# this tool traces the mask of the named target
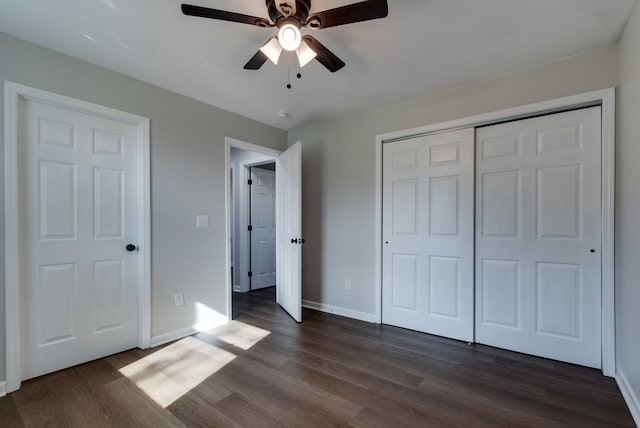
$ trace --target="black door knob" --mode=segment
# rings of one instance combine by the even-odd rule
[[[299,241],[295,238],[293,238],[292,240],[291,238],[291,243],[293,244],[297,244],[298,242]]]
[[[137,246],[133,244],[127,244],[125,248],[127,252],[132,252],[137,250]]]

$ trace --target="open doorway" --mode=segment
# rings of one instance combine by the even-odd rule
[[[267,183],[269,179],[264,180],[274,168],[273,192],[255,196],[254,200],[263,200],[264,212],[271,213],[260,223],[271,227],[264,227],[275,231],[275,300],[297,323],[302,321],[302,254],[301,189],[301,155],[302,145],[299,141],[282,152],[226,137],[225,161],[226,169],[225,185],[226,191],[226,262],[228,267],[227,282],[227,313],[233,318],[233,295],[256,289],[264,290],[273,284],[273,268],[258,266],[259,262],[254,256],[253,260],[250,251],[252,240],[255,248],[260,246],[257,240],[263,241],[265,249],[274,246],[273,238],[265,238],[260,234],[250,234],[250,229],[256,230],[249,215],[250,191],[249,181],[253,175],[257,182]],[[261,285],[255,280],[257,270],[265,274]],[[264,258],[269,262],[273,256],[272,251]],[[275,214],[270,210],[275,205]]]
[[[231,266],[232,288],[234,292],[244,293],[276,285],[276,245],[275,202],[276,191],[275,182],[275,157],[236,147],[230,147],[231,187]]]

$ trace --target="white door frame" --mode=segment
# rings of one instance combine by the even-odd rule
[[[614,230],[615,186],[615,107],[616,97],[615,88],[600,90],[493,112],[468,117],[380,135],[376,135],[375,217],[375,321],[381,324],[382,296],[382,144],[389,142],[427,134],[452,130],[465,127],[473,127],[520,119],[577,108],[600,105],[602,109],[602,323],[602,373],[607,376],[615,376],[616,365],[615,358],[615,311],[614,288]]]
[[[7,392],[12,392],[20,388],[21,381],[20,348],[20,280],[19,221],[18,203],[20,196],[18,185],[18,142],[19,104],[20,100],[28,100],[43,103],[132,125],[137,129],[137,146],[139,151],[138,178],[139,186],[137,190],[142,206],[137,219],[139,235],[138,241],[141,260],[138,276],[138,347],[148,349],[150,342],[150,259],[151,255],[150,238],[150,144],[149,119],[136,115],[15,83],[4,81],[5,111],[4,115],[5,133],[4,153],[5,157],[5,184],[5,297],[6,339],[5,343]]]
[[[239,162],[237,172],[238,174],[236,186],[238,186],[238,212],[235,214],[240,223],[239,236],[234,236],[235,240],[235,246],[238,250],[239,257],[238,258],[235,271],[238,281],[233,285],[238,285],[240,293],[249,291],[249,282],[246,273],[239,277],[238,272],[248,272],[251,255],[249,249],[249,237],[248,230],[241,225],[249,225],[250,223],[248,202],[250,198],[250,193],[246,184],[250,177],[249,170],[250,167],[261,165],[268,163],[275,163],[276,157],[264,155],[253,159]],[[234,231],[232,229],[232,237]]]
[[[242,183],[246,182],[248,178],[246,166],[251,165],[265,163],[275,160],[282,152],[277,150],[261,146],[229,137],[225,137],[225,211],[226,219],[225,223],[226,255],[225,263],[226,269],[226,282],[227,312],[229,320],[232,321],[232,297],[231,262],[231,202],[230,181],[231,161],[230,157],[231,147],[263,154],[264,158],[241,162],[242,168],[238,168],[240,177],[235,185],[243,189]],[[235,243],[241,254],[247,256],[248,247],[246,244],[246,237],[248,234],[244,233],[245,238],[237,237],[237,241],[243,241],[245,245],[240,247],[241,242]],[[240,204],[247,202],[246,195],[246,189],[244,189],[245,197],[242,196],[242,189],[240,195]],[[236,277],[240,270],[240,266],[243,265],[242,260],[237,260],[236,273]],[[247,212],[245,208],[245,216]]]

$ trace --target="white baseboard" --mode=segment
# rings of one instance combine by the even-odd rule
[[[229,318],[225,316],[220,316],[183,328],[169,332],[154,336],[151,338],[150,345],[152,348],[189,336],[198,332],[204,331],[229,323]]]
[[[307,300],[302,300],[302,306],[306,308],[320,311],[350,318],[363,321],[372,323],[376,323],[375,314],[367,313],[344,308],[320,303]]]
[[[636,425],[640,427],[640,401],[637,394],[633,389],[626,376],[622,370],[618,368],[618,374],[615,378],[623,396],[627,405],[636,424]]]
[[[2,397],[6,395],[6,381],[1,381],[0,384],[0,397]]]

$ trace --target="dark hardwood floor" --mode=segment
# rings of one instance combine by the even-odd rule
[[[603,377],[599,371],[482,346],[468,344],[387,326],[374,325],[305,309],[303,323],[298,325],[274,303],[274,289],[268,289],[234,297],[234,321],[228,325],[150,350],[133,350],[24,382],[20,390],[0,399],[0,427],[216,427],[220,426],[267,427],[297,426],[304,427],[352,426],[369,427],[432,427],[446,426],[479,427],[518,426],[627,427],[635,425],[613,379]]]

